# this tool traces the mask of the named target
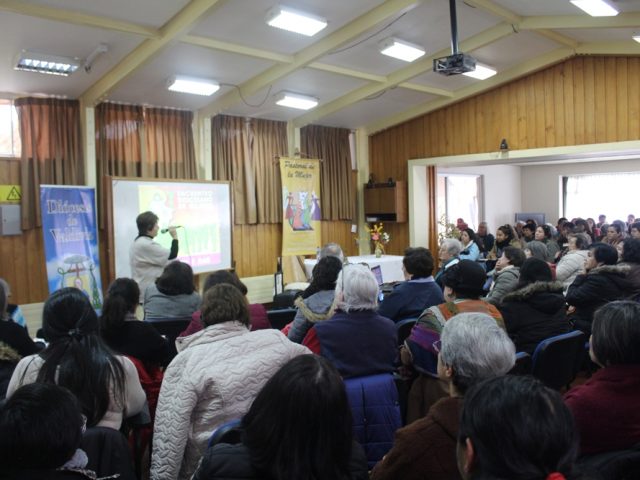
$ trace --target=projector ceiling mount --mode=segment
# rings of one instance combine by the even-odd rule
[[[469,55],[459,52],[456,4],[456,0],[449,0],[450,10],[451,36],[451,43],[452,53],[450,56],[438,58],[433,60],[433,71],[448,76],[462,74],[468,72],[474,71],[476,67],[476,60]]]

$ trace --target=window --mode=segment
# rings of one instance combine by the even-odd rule
[[[562,178],[563,182],[564,216],[569,219],[576,218],[592,218],[597,219],[598,215],[605,214],[609,222],[618,219],[626,221],[627,215],[632,214],[639,215],[638,206],[638,195],[637,190],[640,180],[640,173],[635,172],[627,173],[613,173],[567,176]]]
[[[438,193],[437,205],[439,221],[444,215],[448,222],[455,224],[458,218],[462,218],[467,223],[469,227],[476,231],[479,223],[480,199],[480,187],[481,175],[449,174],[443,175],[439,173],[437,189]],[[439,224],[439,230],[441,234],[445,227]]]
[[[0,99],[0,156],[5,157],[20,157],[21,153],[21,147],[19,133],[19,127],[17,113],[12,100],[6,99]]]

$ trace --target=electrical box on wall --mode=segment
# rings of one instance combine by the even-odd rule
[[[17,235],[21,235],[22,233],[20,222],[21,216],[20,205],[0,204],[0,236]]]

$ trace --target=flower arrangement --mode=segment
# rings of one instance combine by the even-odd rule
[[[391,239],[390,234],[384,231],[383,222],[374,224],[370,227],[366,227],[367,232],[368,232],[373,243],[374,251],[377,257],[379,257],[385,253],[384,245],[388,244]]]
[[[450,222],[444,213],[440,218],[438,222],[439,228],[440,226],[438,235],[440,244],[445,238],[454,238],[459,239],[460,235],[460,231],[455,224]]]

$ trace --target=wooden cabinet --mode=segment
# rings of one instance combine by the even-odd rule
[[[364,184],[364,203],[365,221],[370,222],[377,222],[381,221],[402,223],[407,221],[407,190],[405,181],[397,181],[390,184],[386,183],[369,185],[370,184]]]

